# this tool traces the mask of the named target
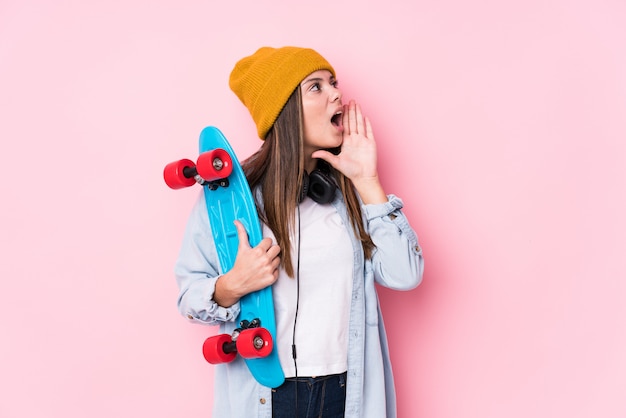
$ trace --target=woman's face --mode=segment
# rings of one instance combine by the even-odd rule
[[[343,132],[342,117],[343,108],[341,91],[337,87],[337,82],[329,70],[319,70],[309,75],[301,82],[302,102],[304,125],[304,135],[305,157],[309,157],[312,152],[321,149],[334,148],[341,145]]]

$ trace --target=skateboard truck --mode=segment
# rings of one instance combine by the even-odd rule
[[[224,344],[223,348],[226,353],[232,352],[236,352],[236,342],[239,336],[243,330],[252,328],[256,328],[260,327],[261,322],[257,317],[251,321],[245,320],[240,321],[240,327],[235,329],[231,335],[232,342]],[[264,344],[263,340],[260,336],[256,336],[253,340],[254,347],[258,350],[262,348]]]

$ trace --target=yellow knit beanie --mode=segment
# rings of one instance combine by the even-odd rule
[[[334,68],[318,53],[311,49],[288,46],[283,48],[262,47],[253,54],[238,61],[231,73],[229,83],[231,89],[248,109],[257,127],[259,138],[264,139],[276,120],[290,96],[303,79],[313,72],[324,69],[328,70],[335,76]]]

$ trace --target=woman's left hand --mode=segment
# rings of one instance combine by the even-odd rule
[[[388,200],[378,179],[377,164],[377,151],[373,131],[369,119],[363,116],[360,106],[352,99],[348,105],[344,105],[344,112],[342,116],[343,128],[343,139],[340,153],[336,155],[324,150],[318,150],[312,154],[312,158],[320,158],[324,160],[351,180],[359,193],[364,203],[383,203]]]

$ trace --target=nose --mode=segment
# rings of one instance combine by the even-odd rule
[[[336,87],[335,87],[331,96],[332,100],[330,101],[334,102],[337,101],[341,102],[342,97],[342,93],[340,89]]]

